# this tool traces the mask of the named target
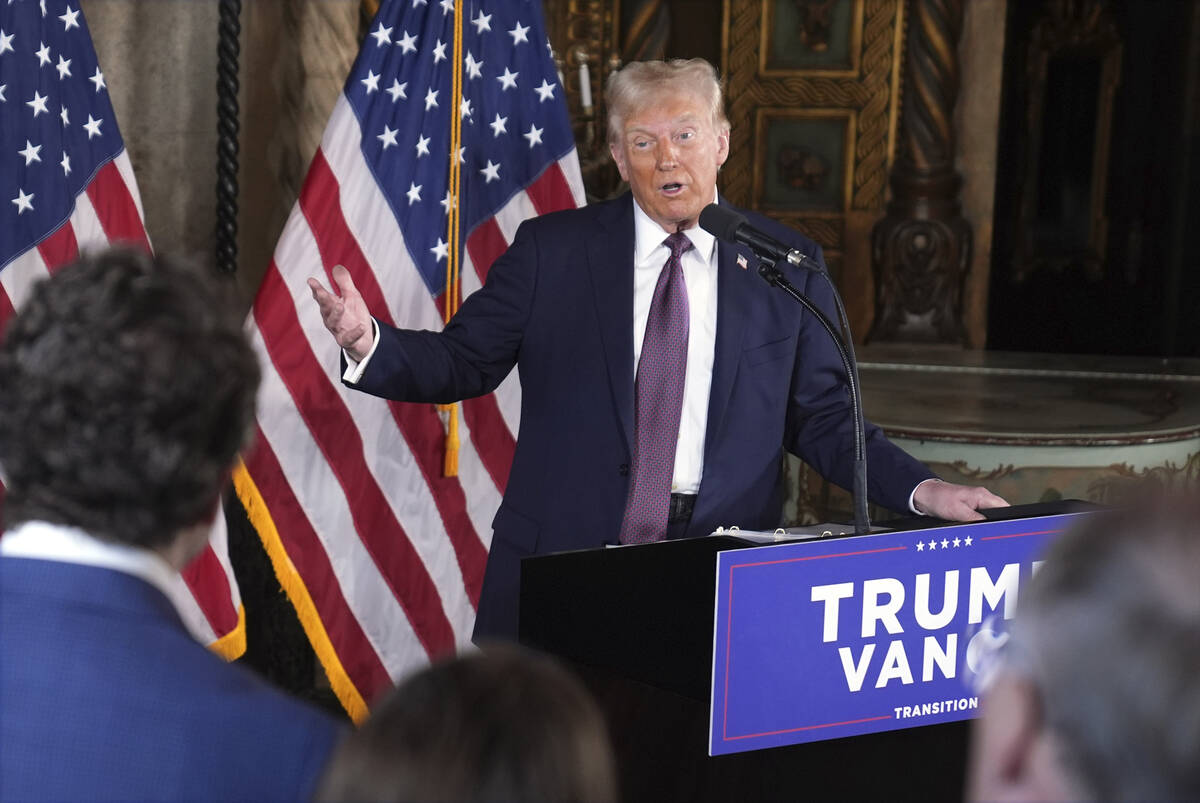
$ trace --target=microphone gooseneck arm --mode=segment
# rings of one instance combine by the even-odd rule
[[[869,534],[870,526],[867,508],[867,475],[865,437],[865,423],[862,407],[857,369],[849,336],[844,340],[837,332],[833,323],[816,305],[787,281],[771,259],[760,257],[759,273],[768,284],[780,289],[808,310],[828,334],[836,346],[848,379],[854,429],[853,501],[855,535]],[[834,294],[841,317],[845,315],[839,295],[834,288]],[[845,333],[850,334],[847,325]]]

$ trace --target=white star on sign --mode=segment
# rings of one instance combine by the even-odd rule
[[[499,180],[499,174],[500,164],[493,164],[489,158],[486,167],[479,171],[486,179],[485,183],[490,183],[495,180]]]
[[[481,67],[484,65],[482,61],[476,62],[472,54],[469,50],[464,61],[469,78],[479,78],[481,75]]]
[[[35,96],[29,101],[25,103],[32,108],[35,120],[40,113],[48,113],[48,110],[46,106],[47,96],[41,96],[35,89]]]
[[[941,549],[945,549],[949,547],[949,543],[948,539],[943,539],[941,542]]]
[[[403,37],[395,43],[402,48],[402,55],[411,52],[415,52],[417,49],[416,44],[417,38],[408,33],[406,29]]]
[[[496,80],[500,81],[502,91],[512,88],[516,89],[516,79],[519,73],[511,72],[507,66],[505,68],[504,74],[496,77]]]
[[[930,550],[935,550],[937,545],[935,541],[931,541],[927,543]]]
[[[48,46],[44,42],[40,43],[40,49],[36,53],[39,60],[39,67],[44,65],[50,63],[50,51]]]
[[[429,154],[430,152],[428,146],[429,142],[431,141],[429,137],[419,136],[419,138],[416,147],[418,157]]]
[[[105,81],[103,75],[98,66],[97,67],[94,75],[88,79],[95,84],[96,92],[98,92],[106,87]]]
[[[553,93],[556,86],[550,84],[543,78],[542,86],[535,88],[535,90],[539,97],[539,102],[543,102],[547,100],[553,99]]]
[[[410,188],[406,193],[410,207],[415,202],[420,200],[420,193],[423,185],[416,185],[415,182],[410,184]]]
[[[916,550],[919,552],[924,551],[924,543],[919,541],[916,544]]]
[[[972,540],[973,540],[971,536],[968,536],[964,538],[964,544],[968,547],[972,545]]]
[[[513,47],[522,42],[529,42],[526,35],[529,30],[529,26],[522,26],[518,19],[516,22],[516,27],[508,32],[509,35],[513,37]]]
[[[406,92],[407,82],[400,84],[397,79],[394,79],[391,87],[386,92],[391,95],[393,104],[402,98],[405,99],[407,98]]]
[[[437,243],[434,247],[429,249],[434,254],[437,261],[440,261],[448,256],[448,244],[439,237]]]
[[[40,162],[41,160],[39,155],[42,145],[35,146],[27,139],[25,148],[17,152],[25,158],[25,166],[28,166],[34,162]]]
[[[492,15],[484,15],[482,9],[480,9],[478,15],[475,19],[471,20],[471,24],[475,25],[477,29],[477,34],[482,34],[485,30],[490,31],[490,22]]]
[[[71,60],[66,60],[60,55],[56,68],[59,74],[60,81],[61,79],[71,76],[70,68]]]
[[[385,123],[384,132],[376,137],[382,142],[382,148],[385,152],[389,146],[393,146],[397,144],[396,137],[398,130],[390,129]]]
[[[493,131],[494,137],[498,137],[502,133],[506,133],[506,127],[507,117],[502,117],[497,113],[493,122],[489,124]]]
[[[390,27],[385,28],[381,21],[377,30],[369,35],[376,39],[377,47],[383,46],[391,43],[391,31],[394,29]]]
[[[381,76],[369,69],[367,77],[359,81],[365,86],[368,95],[378,90],[378,83]]]
[[[956,537],[953,541],[952,543],[953,547],[957,548],[960,547],[961,543],[961,539]]]
[[[96,136],[101,136],[100,127],[103,120],[95,120],[89,113],[88,118],[88,122],[82,126],[88,131],[88,138],[89,140]]]
[[[430,109],[438,106],[437,100],[438,92],[429,88],[425,97],[425,111],[429,111]]]
[[[74,27],[78,28],[79,26],[77,19],[79,12],[78,10],[73,10],[68,6],[65,14],[57,18],[64,22],[64,32]]]
[[[537,144],[542,144],[541,135],[544,130],[536,127],[532,123],[529,132],[521,135],[529,141],[529,146],[531,149]]]
[[[33,211],[33,206],[31,202],[34,197],[34,193],[26,194],[19,188],[18,193],[18,197],[11,201],[18,207],[18,215],[27,210]]]

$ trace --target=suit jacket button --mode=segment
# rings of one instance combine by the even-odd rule
[[[618,469],[620,476],[624,477],[629,475],[630,471],[630,467],[629,464],[621,464]]]

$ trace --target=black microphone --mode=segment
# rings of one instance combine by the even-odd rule
[[[715,204],[710,204],[703,209],[699,216],[699,226],[720,239],[746,244],[760,256],[774,261],[785,260],[793,265],[823,272],[823,268],[818,262],[802,252],[796,250],[751,226],[746,217],[739,213]]]

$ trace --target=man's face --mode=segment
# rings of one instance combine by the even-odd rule
[[[630,184],[633,195],[642,209],[668,233],[693,226],[703,208],[714,201],[717,170],[728,157],[729,134],[714,129],[708,108],[698,97],[686,94],[653,97],[648,105],[635,110],[624,121],[621,141],[610,147],[621,177]]]

